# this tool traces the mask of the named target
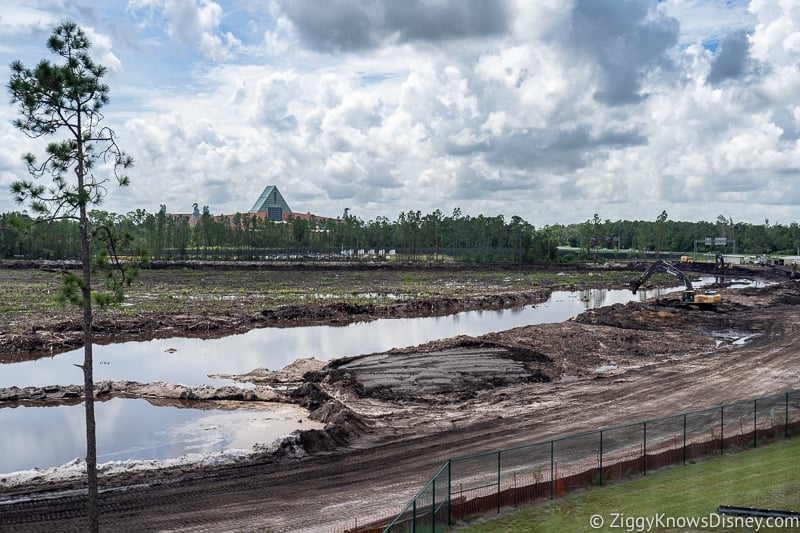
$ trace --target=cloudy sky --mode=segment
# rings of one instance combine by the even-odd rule
[[[170,212],[189,212],[194,201],[217,214],[248,211],[265,185],[277,185],[294,210],[336,217],[346,208],[365,221],[409,210],[452,212],[456,206],[467,215],[518,215],[537,226],[583,222],[597,213],[603,219],[654,220],[664,209],[672,220],[715,220],[720,215],[755,224],[800,222],[800,4],[795,0],[381,0],[4,0],[0,16],[0,75],[7,84],[10,63],[17,58],[31,68],[41,59],[57,60],[44,46],[53,26],[68,19],[79,23],[93,40],[93,56],[107,67],[112,102],[105,108],[105,124],[116,129],[121,146],[137,160],[128,189],[111,188],[102,208],[121,214],[140,207],[154,213],[163,202]],[[8,192],[9,183],[26,173],[20,154],[42,148],[11,126],[17,112],[7,95],[0,107],[0,212],[18,209]]]

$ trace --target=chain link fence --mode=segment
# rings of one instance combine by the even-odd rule
[[[548,441],[448,460],[403,510],[392,521],[384,520],[347,530],[353,533],[444,532],[452,524],[463,518],[500,510],[504,507],[560,497],[575,489],[601,485],[608,481],[636,477],[669,465],[679,465],[800,434],[800,391],[794,391],[763,397]]]

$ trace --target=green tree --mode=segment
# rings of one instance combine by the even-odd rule
[[[79,227],[82,269],[80,277],[70,273],[65,276],[62,294],[64,298],[81,305],[83,310],[84,374],[87,451],[88,505],[89,531],[99,532],[99,516],[96,462],[97,458],[95,428],[92,347],[92,300],[100,306],[121,298],[121,288],[125,278],[108,278],[110,292],[92,290],[91,236],[96,232],[105,243],[113,248],[110,229],[105,225],[90,231],[87,207],[100,203],[107,190],[105,185],[110,179],[98,177],[94,172],[96,162],[110,162],[116,179],[121,186],[128,185],[128,178],[117,171],[131,167],[133,160],[118,148],[113,130],[99,126],[103,118],[101,110],[109,100],[109,87],[100,81],[107,69],[92,60],[89,54],[91,43],[81,29],[73,23],[65,23],[56,27],[46,43],[49,50],[64,60],[60,65],[43,60],[33,69],[26,68],[19,60],[11,64],[11,77],[7,86],[14,104],[18,104],[21,118],[15,120],[14,125],[29,137],[36,138],[65,134],[65,139],[48,143],[44,160],[40,163],[32,153],[24,156],[32,181],[20,180],[12,183],[11,192],[18,203],[29,202],[34,212],[48,220],[69,219],[77,220]],[[52,180],[49,187],[37,183],[37,179],[48,176]],[[94,264],[102,264],[104,256]]]
[[[556,232],[553,228],[547,226],[535,232],[534,238],[527,237],[528,244],[523,259],[527,262],[533,262],[537,261],[544,262],[556,262],[558,259],[558,244]],[[534,232],[532,225],[530,233]]]
[[[443,216],[440,210],[436,209],[431,213],[421,218],[421,231],[423,235],[425,248],[432,248],[434,260],[438,259],[442,242],[441,230],[443,221]]]
[[[656,219],[655,232],[655,241],[656,259],[658,259],[664,243],[665,233],[665,225],[669,217],[667,213],[664,209]]]
[[[292,234],[294,245],[298,247],[307,246],[309,242],[309,236],[310,232],[309,221],[300,217],[290,217],[290,222],[292,230]]]

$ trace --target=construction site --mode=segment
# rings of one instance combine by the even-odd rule
[[[797,311],[800,295],[790,269],[729,267],[721,272],[713,265],[678,264],[690,283],[702,276],[715,276],[699,290],[661,272],[647,276],[649,265],[411,266],[317,266],[271,271],[270,283],[285,275],[310,294],[321,289],[312,279],[334,279],[356,295],[368,292],[401,293],[398,280],[427,269],[420,293],[437,286],[469,286],[465,292],[392,299],[380,304],[317,300],[271,307],[242,294],[238,313],[203,298],[186,276],[198,273],[219,285],[224,276],[256,276],[245,267],[221,272],[209,264],[194,270],[155,272],[142,283],[165,283],[159,290],[169,290],[173,283],[188,282],[195,296],[190,307],[177,311],[101,317],[98,321],[98,342],[176,335],[220,336],[257,328],[336,325],[402,317],[447,315],[466,310],[511,309],[539,305],[569,283],[570,290],[617,289],[672,287],[674,291],[640,301],[594,307],[564,321],[521,326],[478,335],[461,335],[324,361],[304,357],[283,368],[256,368],[231,377],[242,385],[217,390],[217,397],[184,387],[148,387],[145,394],[155,402],[205,397],[205,402],[235,397],[259,402],[265,398],[242,391],[270,389],[269,399],[300,405],[325,427],[296,432],[281,442],[234,464],[115,472],[103,478],[102,527],[111,532],[135,523],[137,531],[344,531],[397,515],[447,459],[497,450],[800,389]],[[17,486],[0,479],[1,526],[16,531],[40,531],[57,525],[59,531],[82,531],[81,479],[54,480],[43,477]],[[45,341],[68,343],[75,324],[43,316],[36,331],[23,331],[10,325],[0,340],[6,360],[31,358]],[[143,388],[128,382],[103,383],[103,397],[143,394]],[[546,285],[524,289],[531,277],[549,275]],[[25,285],[25,274],[4,272],[5,281]],[[794,396],[787,408],[793,413],[800,408]],[[10,407],[25,400],[19,396],[4,403]],[[694,300],[702,294],[712,301]]]

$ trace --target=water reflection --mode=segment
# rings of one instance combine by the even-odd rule
[[[497,311],[471,311],[448,316],[405,319],[385,319],[339,327],[325,326],[256,329],[245,333],[212,340],[176,338],[95,346],[95,380],[128,380],[142,382],[165,381],[190,385],[212,384],[218,385],[231,384],[226,380],[209,379],[208,374],[240,374],[262,367],[275,370],[284,367],[299,358],[312,357],[323,360],[346,356],[384,351],[397,347],[412,346],[438,339],[461,335],[475,336],[534,324],[562,322],[586,310],[636,300],[640,301],[682,289],[678,288],[639,291],[635,296],[628,290],[555,291],[545,303]],[[83,363],[82,348],[70,352],[34,361],[2,365],[0,387],[82,384],[82,372],[73,365]],[[715,278],[707,277],[695,284],[698,288],[714,282]]]
[[[650,298],[683,288],[641,291],[635,295],[626,290],[556,291],[546,303],[499,311],[476,311],[441,317],[410,319],[387,319],[341,327],[266,328],[214,340],[175,338],[95,347],[95,380],[168,381],[193,385],[228,383],[206,377],[214,373],[243,373],[259,367],[278,369],[301,357],[313,356],[321,360],[343,356],[383,351],[458,335],[476,335],[539,323],[562,322],[588,309]],[[267,443],[298,428],[320,427],[305,419],[305,412],[288,405],[272,405],[268,411],[252,411],[253,404],[237,404],[238,410],[205,410],[155,406],[144,400],[118,398],[96,404],[99,462],[134,459],[168,459],[191,453],[203,454],[239,448],[250,449],[256,443]],[[0,473],[60,465],[85,454],[83,405],[0,408],[0,451]],[[72,365],[82,363],[82,349],[30,362],[1,365],[0,387],[82,383],[82,373]],[[695,285],[699,287],[715,282],[712,276]]]
[[[114,399],[96,403],[98,458],[99,463],[132,459],[164,460],[192,453],[205,454],[225,450],[239,449],[250,450],[256,443],[269,444],[277,438],[302,428],[321,427],[318,423],[306,419],[307,412],[294,406],[278,404],[229,403],[226,408],[204,409],[155,406],[142,399]],[[45,468],[64,464],[76,458],[85,456],[85,433],[83,404],[42,407],[0,408],[3,427],[0,437],[0,474],[35,468]]]

